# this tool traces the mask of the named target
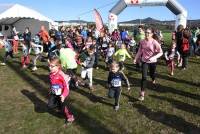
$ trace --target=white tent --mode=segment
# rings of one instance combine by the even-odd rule
[[[39,30],[41,25],[44,25],[48,31],[51,25],[55,25],[56,24],[54,21],[34,10],[23,6],[18,4],[0,4],[0,32],[1,32],[5,35],[10,36],[11,32],[11,27],[14,26],[17,28],[15,29],[21,33],[23,33],[25,29],[25,27],[29,27],[33,37]]]

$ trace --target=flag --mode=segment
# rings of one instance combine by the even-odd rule
[[[103,22],[101,16],[97,10],[95,8],[94,10],[94,14],[96,26],[96,28],[100,33],[103,29]]]

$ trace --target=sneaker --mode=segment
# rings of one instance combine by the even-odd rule
[[[33,67],[32,70],[32,71],[36,71],[37,69],[37,67]]]
[[[155,79],[154,81],[153,79],[152,84],[155,85],[156,83]]]
[[[138,99],[140,101],[144,101],[144,96],[141,95]]]
[[[180,63],[179,62],[178,67],[181,67],[182,65],[182,63]]]
[[[22,68],[25,69],[28,67],[25,65],[23,65]]]
[[[0,63],[1,65],[5,66],[7,64],[3,63]]]
[[[183,67],[182,70],[186,70],[186,67]]]
[[[169,74],[172,76],[175,74],[172,72]]]
[[[118,105],[114,107],[115,111],[118,111],[119,109],[119,105]]]
[[[71,117],[66,120],[68,121],[66,122],[71,123],[75,120],[73,114]]]

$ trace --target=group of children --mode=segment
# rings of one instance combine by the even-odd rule
[[[85,46],[80,53],[75,51],[75,47],[73,47],[72,43],[69,38],[65,38],[64,45],[58,41],[55,41],[52,37],[49,42],[48,49],[48,61],[50,73],[49,75],[50,77],[51,89],[50,87],[48,106],[50,108],[58,108],[63,111],[65,117],[67,122],[71,123],[75,119],[73,115],[66,106],[67,98],[69,96],[70,86],[73,83],[76,87],[83,86],[87,86],[92,91],[94,90],[93,83],[93,68],[94,68],[98,58],[99,48],[96,41],[98,39],[91,39],[89,38],[85,39]],[[131,59],[133,55],[128,53],[127,48],[130,47],[130,51],[133,52],[134,47],[136,43],[135,43],[134,39],[131,39],[128,45],[123,42],[120,44],[120,48],[116,51],[117,42],[108,41],[110,42],[103,41],[102,48],[100,51],[107,67],[109,68],[108,81],[107,79],[108,89],[108,96],[115,99],[114,109],[117,110],[119,109],[119,102],[122,89],[121,87],[123,80],[127,85],[128,90],[130,90],[130,85],[128,79],[123,72],[124,68],[124,63],[127,57]],[[31,49],[33,49],[35,54],[33,60],[33,66],[32,70],[35,71],[37,70],[37,60],[42,58],[43,49],[43,45],[41,45],[41,39],[37,34],[34,39],[30,41],[30,47],[22,43],[22,49],[23,55],[21,59],[22,67],[25,68],[29,65],[30,61],[30,57]],[[172,45],[170,50],[165,52],[165,56],[167,64],[170,69],[170,74],[174,76],[174,68],[175,64],[174,60],[176,53],[178,56],[178,61],[180,61],[180,54],[176,50],[176,44],[173,40]],[[7,40],[1,33],[0,35],[0,44],[4,44],[5,50],[6,52],[4,58],[4,62],[0,65],[5,65],[8,56],[13,57],[12,45]],[[76,73],[78,65],[77,64],[81,65],[81,81],[78,77]],[[88,78],[89,82],[82,82]]]

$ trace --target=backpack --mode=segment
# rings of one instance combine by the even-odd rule
[[[185,38],[182,39],[182,44],[181,48],[182,52],[186,53],[189,52],[189,46],[190,48],[189,44],[189,40]]]

